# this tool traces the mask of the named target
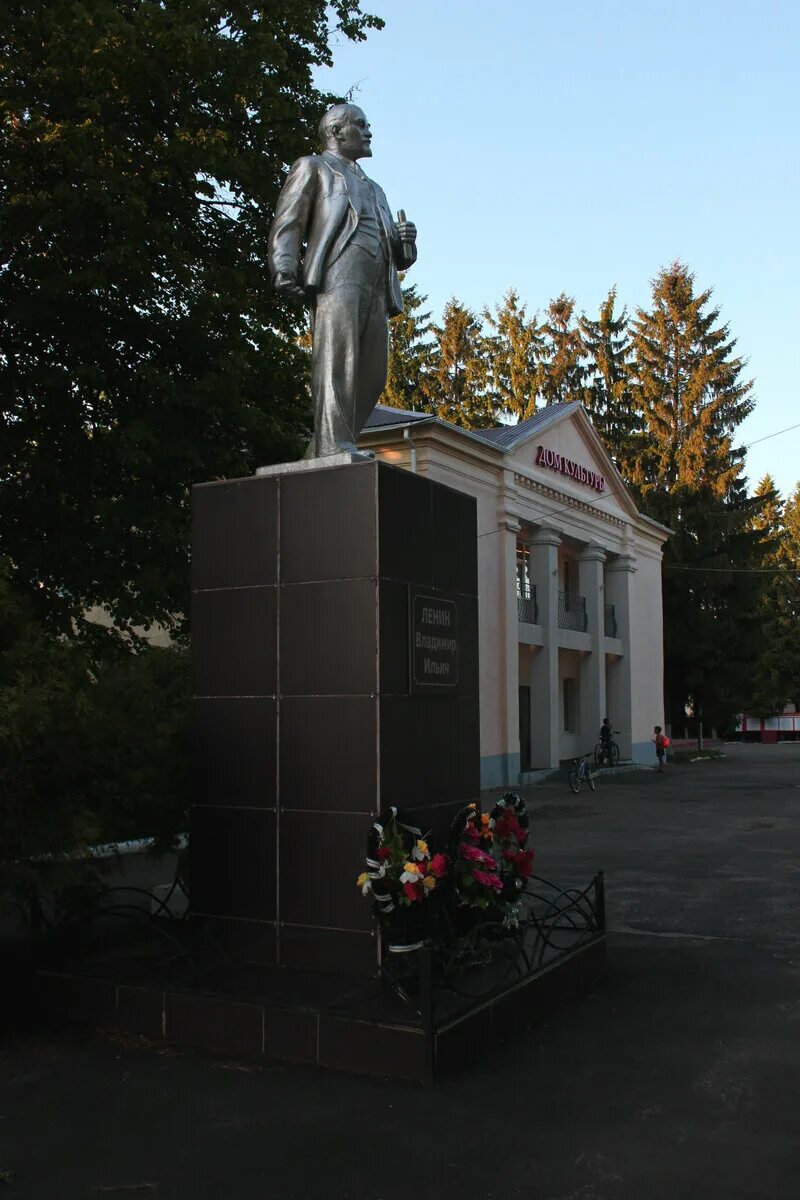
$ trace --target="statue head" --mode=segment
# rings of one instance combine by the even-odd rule
[[[319,125],[319,135],[324,148],[352,161],[362,157],[371,157],[371,135],[369,124],[363,110],[353,104],[343,103],[332,106],[323,116]]]

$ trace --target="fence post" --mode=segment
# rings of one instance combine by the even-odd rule
[[[604,932],[606,928],[605,895],[604,880],[604,872],[601,870],[595,874],[595,908],[598,930]]]
[[[420,1012],[424,1042],[424,1052],[426,1084],[431,1086],[435,1081],[436,1036],[433,991],[433,948],[430,941],[426,941],[420,950],[418,963]]]

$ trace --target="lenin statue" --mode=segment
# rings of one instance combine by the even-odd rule
[[[302,158],[294,163],[279,197],[269,239],[269,265],[275,291],[309,306],[312,337],[312,386],[314,433],[305,458],[318,458],[343,453],[357,454],[356,441],[385,387],[388,355],[388,318],[402,312],[403,300],[398,274],[416,261],[416,228],[399,213],[395,223],[382,189],[363,173],[356,160],[371,156],[371,131],[363,110],[351,104],[338,104],[328,110],[319,124],[323,153]]]

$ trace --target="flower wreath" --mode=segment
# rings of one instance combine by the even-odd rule
[[[452,862],[453,892],[457,906],[485,909],[496,903],[504,886],[498,873],[497,862],[491,851],[493,836],[490,816],[479,812],[475,803],[470,803],[459,810],[451,826],[448,844],[449,856]]]
[[[430,897],[440,882],[449,874],[448,858],[442,854],[431,855],[428,845],[419,828],[399,819],[398,810],[392,806],[374,822],[368,834],[365,861],[367,869],[358,877],[357,883],[364,896],[371,896],[379,923],[390,935],[389,950],[396,953],[420,949],[421,940],[400,942],[393,936],[403,917],[420,918],[418,925],[421,932]]]
[[[509,792],[503,795],[491,812],[489,822],[493,835],[493,849],[503,887],[502,899],[508,903],[514,904],[532,873],[534,850],[527,847],[530,825],[526,804],[519,795]]]

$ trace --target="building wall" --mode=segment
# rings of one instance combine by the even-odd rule
[[[630,645],[632,692],[632,755],[634,761],[654,761],[653,728],[656,724],[664,726],[663,691],[663,632],[660,548],[645,545],[641,538],[636,548],[635,599],[631,614],[631,641]]]

